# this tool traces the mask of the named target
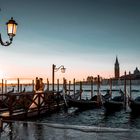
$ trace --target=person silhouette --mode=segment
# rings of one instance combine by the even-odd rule
[[[40,85],[39,89],[40,91],[44,91],[44,87],[43,78],[40,78],[39,81]]]
[[[36,78],[36,82],[35,89],[37,92],[40,88],[40,82],[37,76]]]

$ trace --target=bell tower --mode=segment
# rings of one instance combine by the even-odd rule
[[[116,57],[116,58],[114,70],[115,77],[117,80],[120,76],[120,71],[119,64],[117,56]]]

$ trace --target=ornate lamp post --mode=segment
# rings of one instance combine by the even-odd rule
[[[7,33],[9,37],[9,41],[4,42],[3,43],[2,38],[0,33],[0,42],[2,46],[8,46],[12,43],[13,39],[13,38],[16,34],[17,26],[18,25],[15,20],[14,21],[12,16],[11,19],[6,23],[7,27]]]
[[[54,76],[55,78],[54,73],[57,72],[60,68],[61,70],[62,71],[60,72],[65,73],[66,68],[62,65],[61,66],[57,68],[56,65],[53,64],[52,67],[52,91],[54,91]]]

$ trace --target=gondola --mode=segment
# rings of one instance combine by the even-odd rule
[[[81,110],[83,110],[95,108],[100,108],[102,104],[100,96],[99,97],[97,101],[97,95],[94,96],[90,99],[82,99],[78,100],[80,99],[70,98],[68,99],[68,103],[69,107],[76,107],[80,109]]]
[[[133,100],[131,98],[129,101],[129,105],[131,109],[132,112],[135,113],[139,113],[140,115],[140,96],[139,96]]]
[[[115,96],[115,97],[111,99],[111,98],[104,101],[104,106],[106,111],[109,112],[120,111],[124,106],[124,93],[120,90],[121,95],[119,96]]]

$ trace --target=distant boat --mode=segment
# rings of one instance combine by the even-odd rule
[[[106,100],[105,99],[104,106],[106,110],[106,111],[111,112],[118,111],[122,109],[124,105],[124,94],[122,90],[120,90],[121,95],[119,96],[115,96],[115,97],[111,99]]]
[[[131,109],[132,112],[135,113],[140,113],[140,96],[137,97],[137,98],[133,100],[131,98],[129,101],[129,105]]]

